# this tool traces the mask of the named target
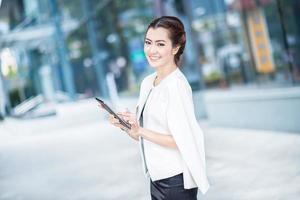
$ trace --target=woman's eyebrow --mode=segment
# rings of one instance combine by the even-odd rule
[[[164,40],[157,40],[154,42],[167,42]]]
[[[154,42],[167,42],[164,40],[157,40]],[[152,42],[152,40],[148,38],[146,38],[144,39]]]

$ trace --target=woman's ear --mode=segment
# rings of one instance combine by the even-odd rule
[[[176,55],[180,47],[181,46],[178,46],[172,49],[172,54],[175,55]]]

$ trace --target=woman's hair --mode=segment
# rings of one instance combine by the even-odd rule
[[[186,36],[183,23],[176,17],[172,16],[163,16],[153,20],[149,25],[146,32],[146,34],[150,27],[151,28],[155,29],[160,27],[168,30],[169,34],[168,34],[174,48],[175,47],[180,46],[177,53],[175,54],[174,59],[176,65],[178,65],[179,61],[180,61],[180,57],[183,53],[185,46],[186,40]]]

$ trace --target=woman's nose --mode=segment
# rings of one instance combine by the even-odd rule
[[[151,45],[149,51],[151,53],[156,53],[157,51],[157,49],[155,45]]]

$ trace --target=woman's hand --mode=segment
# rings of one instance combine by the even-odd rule
[[[126,127],[125,127],[120,123],[118,119],[117,119],[111,114],[108,115],[108,120],[110,123],[110,124],[114,125],[114,126],[119,128],[126,132],[129,136],[136,140],[138,140],[139,135],[138,134],[139,126],[135,118],[136,117],[129,112],[127,111],[125,112],[121,112],[117,113],[119,117],[123,119],[125,121],[131,124],[131,128],[130,130]],[[101,105],[97,105],[102,109],[104,109]]]
[[[131,126],[131,129],[129,129],[125,128],[124,131],[128,133],[129,136],[136,140],[138,140],[139,136],[140,136],[139,131],[140,127],[136,119],[136,116],[133,114],[127,111],[125,112],[120,112],[116,114],[120,115],[124,120],[124,121],[128,122]]]
[[[110,123],[111,124],[117,127],[122,129],[123,130],[127,128],[125,127],[120,123],[118,119],[117,119],[111,114],[108,115],[108,120]],[[121,118],[123,117],[119,115],[120,119]]]
[[[108,120],[110,123],[111,124],[117,127],[122,129],[123,127],[119,122],[119,120],[115,118],[113,118],[115,117],[111,114],[108,115]],[[101,106],[103,105],[99,104],[98,107],[104,110],[106,110]],[[123,118],[120,116],[119,116],[119,117]]]

